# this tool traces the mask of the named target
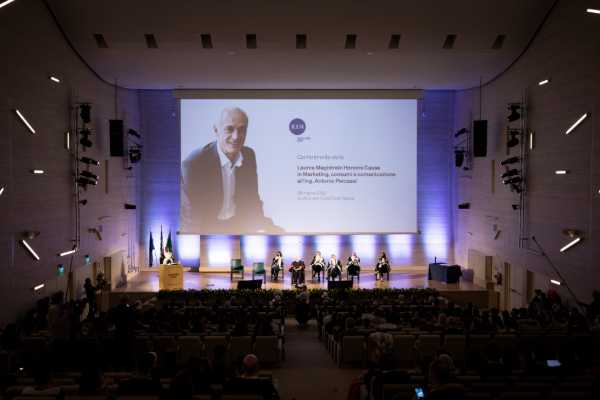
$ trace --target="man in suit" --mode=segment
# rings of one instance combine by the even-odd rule
[[[227,108],[222,111],[219,122],[213,126],[216,140],[193,152],[182,162],[181,220],[183,232],[202,232],[219,233],[272,231],[277,229],[269,218],[265,218],[261,200],[259,196],[255,153],[251,148],[244,146],[248,124],[248,115],[239,108]]]

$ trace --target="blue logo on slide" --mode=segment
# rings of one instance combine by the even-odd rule
[[[304,121],[303,120],[299,118],[295,118],[290,122],[289,127],[291,133],[295,135],[300,135],[304,133],[306,129],[306,125]]]

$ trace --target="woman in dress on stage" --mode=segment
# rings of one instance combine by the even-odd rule
[[[273,280],[278,280],[278,276],[279,272],[283,269],[283,257],[281,251],[277,251],[274,256],[272,260],[271,271],[271,276]]]
[[[312,275],[313,282],[316,274],[319,283],[321,274],[325,267],[325,262],[322,256],[320,251],[317,251],[312,260],[310,264],[311,265]]]
[[[327,279],[329,280],[333,279],[334,281],[338,276],[340,281],[341,279],[342,269],[342,265],[340,261],[338,260],[334,254],[332,254],[327,266]]]
[[[348,275],[351,276],[359,276],[360,274],[360,259],[354,251],[351,256],[348,258],[347,271]]]
[[[380,280],[379,279],[383,280],[383,275],[390,272],[390,268],[386,253],[382,251],[375,268],[375,274],[376,280]]]

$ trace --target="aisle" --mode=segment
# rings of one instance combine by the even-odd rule
[[[308,329],[302,330],[298,329],[295,319],[287,319],[286,324],[286,358],[282,368],[273,370],[273,376],[279,381],[279,391],[282,400],[346,400],[349,386],[353,378],[359,375],[362,370],[355,368],[348,368],[340,369],[329,356],[326,349],[317,337],[316,323],[312,319]]]

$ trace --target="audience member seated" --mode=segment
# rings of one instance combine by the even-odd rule
[[[456,378],[454,364],[452,358],[447,354],[441,354],[430,364],[429,371],[429,382],[428,389],[425,394],[425,399],[430,400],[459,400],[464,399],[464,386],[458,382]]]
[[[207,359],[203,359],[198,357],[191,357],[186,367],[177,373],[171,383],[169,394],[169,397],[174,400],[188,400],[192,399],[194,395],[210,393],[210,377],[211,375],[210,366]]]
[[[348,275],[351,277],[357,276],[358,278],[360,275],[360,259],[354,251],[351,256],[348,258],[347,271]]]
[[[118,385],[118,391],[119,395],[160,395],[161,391],[161,385],[159,379],[155,376],[154,371],[157,361],[156,353],[148,352],[142,354],[139,358],[136,371],[132,377],[127,379],[121,380]]]
[[[34,397],[53,397],[57,399],[63,399],[64,394],[60,386],[56,385],[51,382],[51,375],[50,366],[48,360],[44,355],[42,358],[34,365],[33,374],[34,385],[25,387],[21,392],[21,396]]]
[[[328,262],[326,271],[328,280],[334,280],[338,277],[340,281],[341,280],[342,270],[342,265],[340,261],[338,260],[334,254],[332,254]]]
[[[321,277],[321,273],[324,271],[325,267],[325,261],[323,257],[322,256],[320,251],[317,251],[310,264],[311,265],[312,275],[312,280],[315,281],[315,275],[317,279],[320,283]]]
[[[259,365],[259,360],[257,356],[253,354],[248,354],[243,358],[242,373],[238,378],[233,379],[224,386],[223,393],[229,394],[250,395],[261,395],[263,400],[275,400],[279,399],[279,395],[270,378],[261,377],[259,374],[260,370]]]

